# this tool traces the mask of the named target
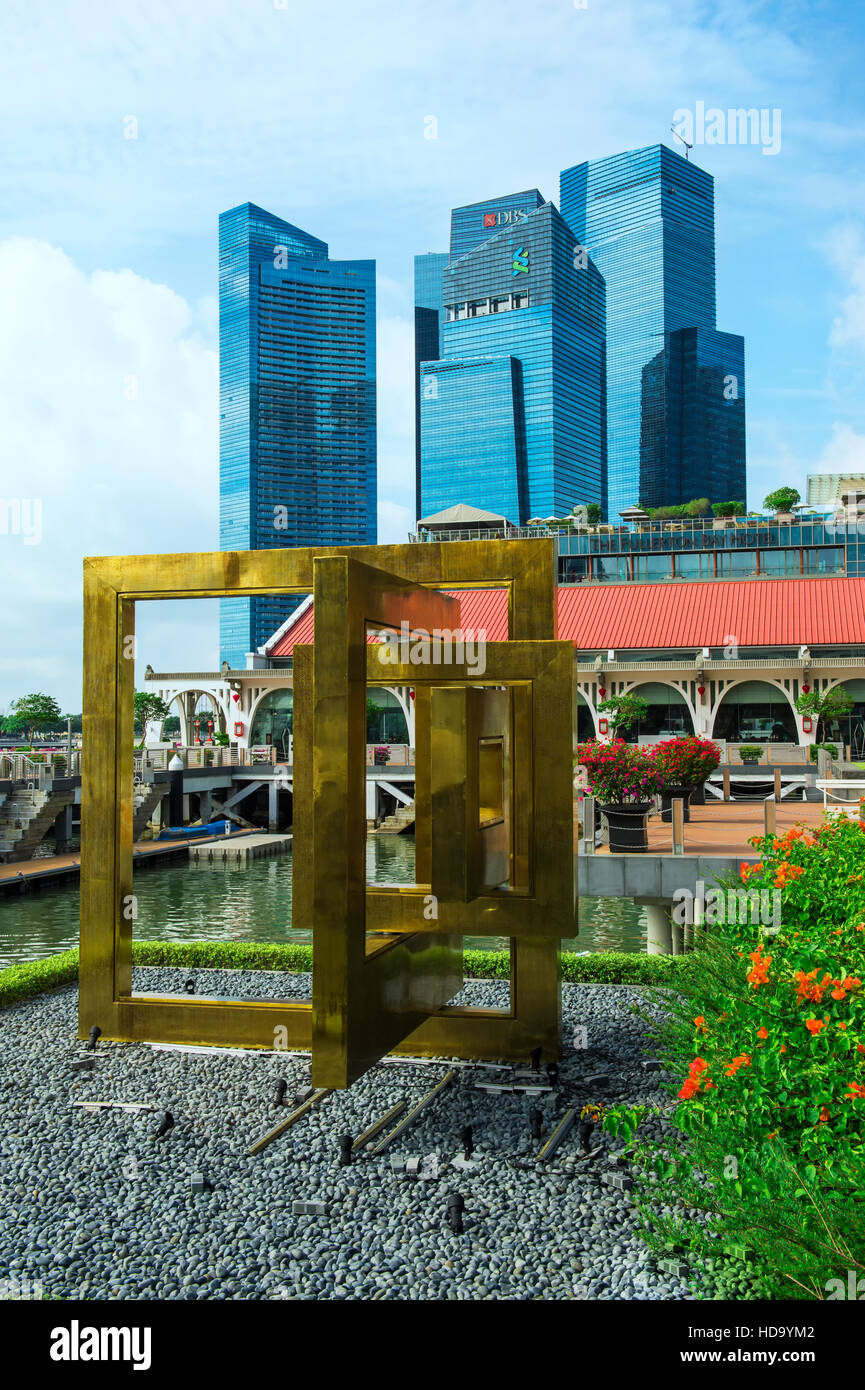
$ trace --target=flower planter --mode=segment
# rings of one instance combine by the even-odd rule
[[[388,764],[388,755],[386,754],[379,755],[377,752],[374,756],[374,766],[384,766]]]
[[[699,782],[691,789],[690,802],[690,806],[702,806],[706,805],[705,782]]]
[[[663,822],[672,823],[672,803],[674,799],[682,799],[684,803],[684,821],[689,823],[690,817],[689,801],[696,788],[693,784],[667,787],[662,793],[662,808],[661,817]]]
[[[611,853],[635,853],[646,852],[648,845],[648,839],[646,822],[648,814],[652,808],[653,802],[631,802],[601,805],[600,810],[607,819],[609,830],[609,848]]]

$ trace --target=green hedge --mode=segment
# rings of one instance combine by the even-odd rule
[[[134,965],[163,967],[264,970],[302,972],[312,970],[312,946],[304,943],[164,942],[141,941],[133,944]],[[561,978],[566,982],[653,985],[672,984],[687,966],[689,957],[649,956],[637,953],[606,952],[583,955],[560,953]],[[16,965],[0,972],[0,1007],[78,980],[78,948],[45,959]],[[464,967],[467,978],[504,979],[509,978],[509,952],[493,950],[465,950]]]

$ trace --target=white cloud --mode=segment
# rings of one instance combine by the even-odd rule
[[[81,709],[80,670],[82,559],[85,555],[148,553],[215,548],[218,534],[217,358],[200,336],[193,310],[179,294],[128,271],[84,273],[60,248],[15,237],[0,244],[0,417],[3,421],[4,464],[2,490],[3,498],[40,499],[42,508],[42,543],[26,544],[24,535],[0,534],[0,591],[4,596],[4,638],[0,652],[0,707],[30,689],[48,689],[68,709]],[[215,635],[191,632],[190,659],[215,661]]]
[[[812,472],[841,473],[861,472],[865,466],[865,434],[859,434],[847,424],[835,423],[831,439],[827,442]]]
[[[830,260],[845,278],[846,290],[839,312],[833,320],[830,336],[830,345],[834,348],[865,348],[865,241],[861,226],[848,224],[834,230],[828,240],[827,253]]]

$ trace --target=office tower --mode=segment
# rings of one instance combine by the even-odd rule
[[[665,335],[665,347],[643,368],[641,397],[640,462],[640,504],[655,507],[706,496],[715,501],[746,501],[744,360],[744,340],[739,336],[702,328],[686,328]]]
[[[419,507],[421,492],[421,430],[420,407],[420,365],[422,361],[438,359],[441,354],[441,332],[445,315],[444,310],[442,277],[449,260],[448,253],[429,253],[414,257],[415,393],[415,443],[416,501]]]
[[[421,480],[418,497],[419,517],[462,503],[524,523],[532,516],[563,515],[577,503],[605,500],[605,374],[603,280],[588,258],[575,255],[575,237],[555,207],[534,192],[454,210],[451,246],[470,248],[450,260],[442,274],[444,315],[440,358],[420,361]]]
[[[374,543],[376,539],[376,440],[375,261],[331,261],[325,242],[248,202],[219,216],[220,386],[220,548],[224,550],[266,549],[307,545]],[[235,669],[291,615],[297,599],[257,596],[220,600],[220,657]]]
[[[606,284],[608,481],[609,518],[633,504],[662,505],[689,500],[693,494],[724,502],[735,479],[744,479],[743,414],[744,406],[743,344],[734,334],[716,334],[714,229],[714,190],[711,175],[669,149],[659,145],[581,164],[561,172],[561,213],[602,274]],[[667,417],[659,429],[657,380],[669,383],[689,350],[705,359],[704,383],[736,377],[736,395],[729,391],[719,402],[698,390],[692,394],[692,413],[686,438],[674,413],[677,391],[665,392]],[[724,410],[735,418],[728,432],[730,455],[702,461],[693,455],[692,441],[724,436]],[[688,349],[670,337],[683,329],[703,330]],[[657,440],[663,439],[672,456],[659,461]],[[673,355],[671,363],[657,361],[661,352]],[[644,386],[655,394],[644,404]],[[707,413],[703,421],[692,417],[702,409]],[[672,461],[680,456],[687,461],[681,468]]]

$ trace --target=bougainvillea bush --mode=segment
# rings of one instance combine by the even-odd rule
[[[769,1298],[839,1298],[865,1271],[865,825],[839,817],[811,833],[798,826],[782,837],[752,840],[761,858],[755,866],[741,865],[739,887],[780,894],[780,925],[762,926],[742,904],[705,932],[695,928],[695,950],[658,1037],[658,1052],[671,1076],[673,1111],[664,1117],[664,1139],[639,1141],[647,1116],[611,1119],[630,1135],[636,1123],[636,1149],[642,1168],[640,1200],[650,1239],[693,1251],[695,1271],[716,1266],[719,1253],[750,1260],[756,1295]],[[672,1187],[682,1203],[681,1215],[662,1216],[655,1195]]]
[[[627,743],[623,739],[610,742],[590,741],[578,746],[575,757],[575,765],[585,768],[584,789],[602,804],[619,804],[650,801],[661,788],[660,776],[651,756],[637,745]]]
[[[719,747],[710,741],[696,736],[689,736],[658,742],[650,752],[664,788],[702,784],[720,764],[721,758]]]

